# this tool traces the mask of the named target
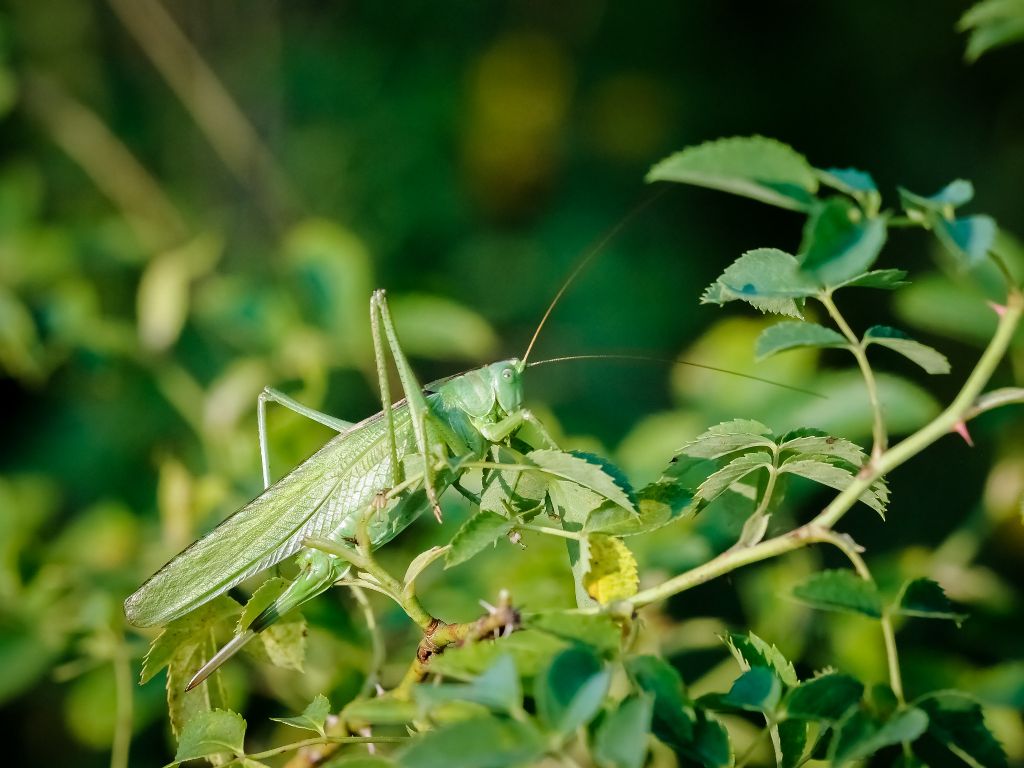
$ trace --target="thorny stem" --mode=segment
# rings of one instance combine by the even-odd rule
[[[891,616],[887,609],[883,609],[880,621],[885,647],[890,686],[901,704],[905,701],[894,629]],[[860,577],[867,582],[874,585],[875,581],[857,546],[850,537],[830,531],[827,535],[827,540],[843,552],[849,560]]]
[[[849,348],[855,358],[863,376],[873,415],[873,443],[871,453],[872,461],[876,460],[886,449],[888,439],[880,397],[875,376],[866,355],[865,346],[852,330],[836,306],[830,293],[826,292],[817,296],[841,332],[850,344]]]
[[[434,626],[426,630],[417,650],[416,656],[399,685],[395,690],[395,695],[400,698],[408,696],[413,685],[422,681],[428,673],[431,657],[443,652],[449,645],[461,645],[466,642],[474,642],[497,633],[513,631],[519,628],[521,621],[520,613],[512,606],[508,593],[503,592],[496,607],[474,622],[449,624],[436,620]]]
[[[727,551],[703,564],[633,596],[629,602],[637,608],[665,599],[746,565],[772,558],[814,543],[830,542],[831,529],[877,479],[891,471],[954,429],[957,423],[965,418],[1009,346],[1024,309],[1024,295],[1014,289],[1008,296],[1006,309],[1000,318],[997,329],[974,369],[951,404],[930,423],[868,463],[855,480],[809,523],[748,548]],[[599,608],[587,608],[584,613],[599,612]]]

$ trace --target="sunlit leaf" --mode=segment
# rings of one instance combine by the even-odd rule
[[[247,722],[238,714],[229,710],[215,709],[210,711],[197,713],[186,725],[181,735],[175,757],[175,762],[180,762],[200,757],[225,753],[235,756],[245,753],[243,744]]]
[[[766,203],[797,210],[807,210],[819,185],[813,169],[802,155],[783,143],[760,136],[729,138],[708,142],[682,150],[657,163],[647,174],[646,181],[672,181],[711,188],[753,198]]]
[[[589,568],[584,577],[584,585],[589,595],[603,605],[628,598],[637,593],[639,581],[637,564],[634,556],[621,539],[601,534],[592,534],[587,537],[589,556]]]
[[[764,313],[781,314],[800,319],[803,299],[816,294],[818,289],[814,282],[800,271],[796,258],[780,250],[771,248],[760,248],[745,253],[724,270],[721,276],[707,288],[701,298],[701,303],[723,304],[735,300],[742,300]]]
[[[280,718],[270,718],[271,720],[300,729],[309,730],[320,734],[321,736],[325,735],[324,729],[327,718],[332,712],[331,704],[328,698],[322,694],[318,694],[299,716]]]
[[[744,670],[759,666],[772,669],[782,682],[788,686],[795,686],[799,683],[794,667],[776,646],[768,643],[752,632],[744,634],[733,633],[723,638],[732,654]]]
[[[482,510],[465,521],[453,538],[445,556],[445,567],[449,568],[464,562],[485,549],[510,531],[514,525],[512,521],[493,512]]]
[[[755,353],[759,361],[779,352],[798,347],[846,347],[850,344],[842,335],[831,329],[809,322],[786,321],[767,327],[756,340]]]
[[[914,340],[898,329],[884,326],[873,326],[864,333],[864,340],[866,344],[875,344],[892,349],[918,365],[928,373],[933,374],[944,374],[950,372],[950,365],[947,358],[935,349]]]
[[[969,8],[960,19],[957,25],[958,30],[970,32],[965,57],[970,62],[975,61],[984,54],[1007,45],[1024,40],[1024,0],[982,0]]]
[[[841,197],[833,197],[814,206],[805,228],[804,243],[800,256],[801,270],[817,279],[822,285],[835,286],[862,274],[874,264],[886,240],[887,232],[885,217],[866,218],[860,207]]]

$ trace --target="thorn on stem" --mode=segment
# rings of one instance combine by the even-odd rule
[[[1007,311],[1007,307],[1004,305],[989,301],[987,302],[989,306],[999,317],[1003,317]]]
[[[954,431],[961,436],[970,447],[974,447],[973,440],[968,430],[966,422],[962,419],[954,425],[953,430]]]

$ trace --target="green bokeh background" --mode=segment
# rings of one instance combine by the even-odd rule
[[[650,164],[680,147],[725,135],[765,134],[791,143],[816,164],[870,169],[891,204],[897,183],[928,194],[958,175],[976,182],[975,209],[1023,234],[1024,48],[1008,48],[967,67],[954,25],[966,4],[949,0],[850,3],[610,2],[297,3],[176,0],[166,5],[170,24],[147,1],[7,0],[0,9],[0,466],[0,707],[18,761],[34,765],[107,765],[115,708],[113,658],[130,655],[136,672],[147,637],[123,626],[119,602],[170,555],[259,491],[255,395],[270,384],[345,420],[377,411],[367,316],[370,289],[388,288],[408,352],[424,381],[522,351],[549,300],[582,252],[634,212],[566,295],[539,341],[537,356],[636,351],[752,371],[792,383],[829,388],[836,383],[813,372],[847,362],[795,353],[755,368],[750,345],[761,321],[740,310],[698,307],[699,292],[732,258],[752,247],[798,248],[801,220],[793,214],[703,190],[671,188],[655,199],[641,180]],[[951,438],[896,473],[889,523],[857,509],[844,525],[863,545],[884,586],[910,575],[932,575],[974,616],[963,628],[911,623],[899,635],[911,694],[955,684],[979,693],[1014,760],[1024,760],[1024,662],[1019,498],[1024,490],[1020,419],[1000,412],[976,424],[974,451]],[[718,419],[755,416],[778,427],[816,425],[864,438],[867,421],[841,398],[827,408],[792,393],[683,368],[587,362],[532,369],[527,397],[568,444],[614,456],[638,483],[654,477],[676,446]],[[808,551],[686,594],[650,618],[649,639],[675,661],[698,694],[726,681],[732,669],[715,634],[730,626],[750,626],[813,669],[832,664],[880,681],[884,674],[881,644],[870,622],[812,616],[780,595],[829,554]],[[954,374],[926,382],[894,358],[879,365],[920,382],[894,390],[888,416],[910,429],[955,391],[991,324],[981,296],[935,272],[932,244],[920,233],[895,232],[880,265],[908,267],[918,283],[887,308],[873,298],[843,305],[855,327],[886,321],[907,327],[951,356]],[[368,662],[367,638],[347,596],[323,596],[313,608],[306,676],[236,662],[227,671],[256,743],[278,737],[265,722],[325,690],[338,705],[355,692]],[[523,553],[507,545],[456,572],[432,573],[424,590],[430,608],[449,619],[468,620],[503,586],[531,609],[569,604],[572,588],[561,545],[533,541]],[[637,544],[645,580],[653,583],[726,547],[736,521],[702,521]],[[135,690],[133,765],[162,765],[169,753],[160,681]],[[271,411],[271,455],[278,475],[315,449],[330,433],[281,411]],[[387,551],[396,566],[451,531],[465,511],[453,503],[444,531],[421,521]],[[416,639],[403,617],[380,603],[397,677]],[[808,495],[787,514],[798,519],[822,498]],[[186,38],[206,64],[197,69]]]

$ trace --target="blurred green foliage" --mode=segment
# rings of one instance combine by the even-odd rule
[[[0,704],[16,741],[8,759],[33,764],[107,765],[118,716],[133,718],[132,765],[162,765],[170,751],[161,682],[135,686],[148,636],[124,627],[120,602],[157,566],[259,491],[255,396],[267,384],[347,420],[377,411],[367,315],[371,288],[388,287],[403,343],[425,381],[521,350],[575,256],[645,197],[640,181],[651,162],[680,146],[715,136],[755,132],[784,138],[817,162],[870,167],[888,195],[898,179],[925,191],[960,173],[975,179],[980,206],[1009,231],[1024,232],[1019,203],[1024,167],[1024,48],[1007,47],[966,68],[954,24],[965,8],[958,1],[731,7],[713,2],[369,4],[167,3],[167,17],[151,1],[7,0],[0,12],[0,384],[5,439],[0,458]],[[895,501],[884,529],[872,513],[851,514],[850,531],[869,548],[883,588],[926,574],[972,613],[963,627],[908,624],[899,639],[910,693],[955,686],[980,695],[1012,760],[1024,760],[1024,677],[1020,502],[1024,484],[1021,418],[1004,411],[973,424],[974,451],[950,439],[893,476]],[[540,343],[540,355],[641,349],[836,391],[862,399],[859,378],[831,366],[832,354],[798,351],[754,365],[752,348],[763,321],[696,308],[699,291],[740,251],[770,243],[795,250],[801,236],[793,218],[719,195],[674,189],[631,222],[565,297]],[[588,363],[539,368],[529,381],[531,406],[566,434],[565,444],[613,455],[638,484],[651,480],[680,444],[727,417],[759,418],[777,431],[808,424],[858,440],[871,432],[867,405],[839,410],[797,394],[696,369]],[[733,662],[715,635],[744,625],[776,644],[806,672],[831,664],[865,679],[883,679],[885,663],[872,624],[853,615],[816,615],[782,596],[833,554],[807,550],[693,592],[651,615],[645,641],[671,659],[694,695],[728,688]],[[895,299],[896,318],[941,346],[954,363],[950,382],[882,380],[893,432],[904,432],[925,421],[950,394],[995,324],[981,300],[931,268],[924,239],[893,236],[915,283]],[[339,706],[359,692],[372,650],[359,610],[349,599],[326,595],[312,606],[305,674],[239,662],[226,668],[232,708],[256,715],[298,712],[321,691]],[[508,586],[530,611],[568,605],[573,596],[561,543],[543,540],[423,577],[427,607],[454,620],[476,617],[478,600]],[[650,583],[706,560],[735,540],[743,519],[722,515],[634,541]],[[282,411],[271,411],[272,470],[278,476],[322,444],[329,432]],[[397,678],[417,641],[403,614],[375,600]],[[423,521],[382,554],[398,564],[443,537]],[[850,319],[878,318],[880,308],[850,302]],[[1024,363],[1019,344],[1012,362],[1019,379]],[[264,718],[257,743],[275,738]],[[807,487],[808,509],[822,499]]]

